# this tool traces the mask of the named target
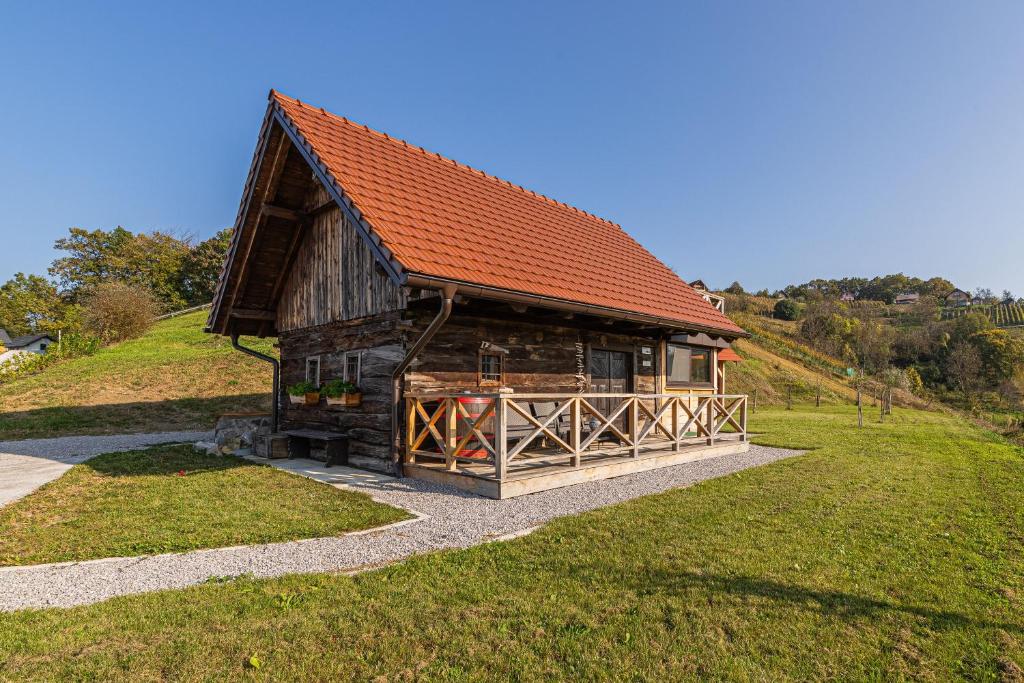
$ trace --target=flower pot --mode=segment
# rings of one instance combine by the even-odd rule
[[[361,393],[353,393],[349,394],[344,394],[334,397],[327,397],[327,403],[332,406],[353,407],[357,407],[361,405]]]
[[[304,395],[305,406],[315,406],[319,404],[320,398],[320,392],[309,392]]]
[[[294,405],[304,405],[306,400],[305,396],[300,394],[301,395],[289,395],[290,403]]]

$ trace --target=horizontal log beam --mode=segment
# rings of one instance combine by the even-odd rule
[[[301,222],[307,220],[308,216],[304,212],[267,203],[261,205],[261,215],[264,216],[274,217],[295,222]]]
[[[257,309],[252,309],[232,308],[229,315],[234,318],[238,319],[261,320],[272,321],[276,319],[276,313],[273,311],[269,311]]]

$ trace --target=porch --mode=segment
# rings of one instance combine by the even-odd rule
[[[403,460],[406,476],[450,485],[491,498],[508,498],[583,482],[609,478],[748,450],[746,395],[687,392],[655,394],[623,393],[406,393],[406,429]]]

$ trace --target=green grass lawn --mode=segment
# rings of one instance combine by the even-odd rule
[[[0,565],[18,565],[159,553],[326,536],[373,527],[408,518],[407,512],[377,503],[362,494],[342,490],[238,458],[204,455],[187,446],[166,446],[139,451],[103,455],[71,468],[64,476],[11,505],[0,508]]]
[[[438,553],[354,577],[323,575],[229,582],[123,598],[88,607],[0,615],[0,678],[231,678],[401,680],[806,680],[923,679],[1020,680],[1024,653],[1024,462],[1020,448],[949,416],[899,410],[889,422],[856,429],[852,408],[760,411],[752,419],[765,444],[820,448],[800,457],[551,523],[527,537],[461,551]]]
[[[207,312],[201,311],[156,323],[152,329],[140,338],[101,349],[98,353],[53,366],[41,373],[0,386],[0,440],[79,434],[119,433],[212,428],[217,413],[244,410],[270,410],[271,371],[269,365],[233,350],[226,338],[202,332]],[[244,342],[264,352],[272,352],[270,340],[249,340]]]

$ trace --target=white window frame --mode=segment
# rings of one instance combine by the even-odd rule
[[[321,356],[318,355],[314,356],[307,356],[305,360],[305,374],[306,382],[311,382],[318,387],[320,386],[320,379],[322,366],[321,365]],[[311,361],[316,361],[316,371],[314,379],[310,377],[310,365]]]
[[[342,363],[342,368],[343,380],[358,386],[361,380],[361,362],[362,350],[352,350],[343,352]],[[356,375],[354,379],[349,376],[349,358],[353,356],[356,358]]]

